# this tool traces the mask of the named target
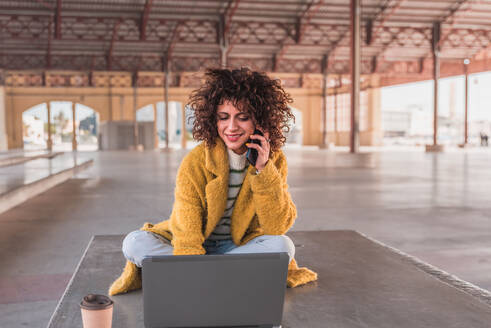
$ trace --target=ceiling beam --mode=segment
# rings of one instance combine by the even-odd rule
[[[96,58],[96,55],[92,55],[90,67],[90,70],[89,71],[91,75],[93,70],[94,70]],[[89,83],[91,83],[90,80]]]
[[[224,15],[225,19],[224,35],[226,36],[228,35],[233,17],[234,16],[241,1],[242,0],[233,0],[229,2],[229,5]]]
[[[89,9],[83,11],[84,15],[80,16],[80,11],[70,9],[67,3],[63,1],[63,19],[69,18],[72,19],[113,19],[122,18],[136,20],[140,27],[141,13],[122,11],[113,11]],[[173,14],[156,12],[156,7],[154,4],[148,23],[163,20],[202,20],[219,21],[219,16],[216,14],[195,14],[182,12]],[[53,11],[38,9],[29,11],[24,8],[18,7],[5,7],[0,4],[0,17],[25,16],[34,17],[46,16],[50,16]],[[283,24],[296,24],[297,18],[291,16],[285,17],[289,21],[281,20],[283,21],[274,20],[281,17],[277,15],[273,16],[247,14],[242,11],[240,14],[241,21],[254,21],[266,23],[272,22]],[[491,23],[485,20],[491,15],[491,10],[477,10],[472,12],[481,16],[470,16],[462,28],[467,28],[464,26],[473,26],[470,28],[491,28]],[[435,16],[433,11],[433,16],[427,15],[417,15],[410,19],[407,17],[398,17],[394,22],[398,26],[418,24],[423,24],[430,26],[433,21],[429,19]],[[323,17],[321,12],[314,17],[316,26],[349,26],[349,22],[344,18],[340,17]],[[370,19],[364,18],[365,25]],[[458,17],[463,19],[466,17],[458,15]],[[476,18],[476,21],[471,21]]]
[[[472,7],[470,4],[471,0],[457,0],[448,11],[450,12],[439,21],[443,24],[450,24],[450,27],[453,27],[455,24],[455,20],[458,15],[458,14],[462,12],[460,11],[464,5],[469,4],[469,5],[465,10],[466,13],[468,13]],[[439,47],[443,41],[444,42],[451,33],[452,29],[448,29],[445,33],[442,33],[441,37],[438,43]]]
[[[450,26],[453,26],[455,22],[455,17],[461,8],[467,3],[472,0],[457,0],[456,2],[452,3],[447,14],[445,16],[441,17],[439,21],[435,22],[441,25],[444,24],[450,24]],[[441,34],[437,43],[436,46],[439,50],[441,48],[441,44],[446,40],[453,30],[451,28],[445,31],[447,32]],[[424,59],[429,57],[433,55],[433,48],[431,48],[424,56],[419,59],[422,62],[424,62]]]
[[[241,1],[242,0],[231,0],[228,5],[227,9],[225,11],[223,23],[224,27],[223,28],[223,36],[224,46],[226,49],[224,56],[226,62],[226,59],[232,50],[234,46],[234,44],[230,42],[230,31],[232,20]]]
[[[368,21],[366,27],[366,45],[372,45],[377,36],[383,28],[385,23],[401,6],[405,0],[397,0],[391,4],[391,0],[387,0],[381,8],[381,9],[374,18]],[[393,40],[381,48],[379,52],[372,57],[372,71],[374,74],[377,70],[378,62],[381,57],[383,59],[384,54],[390,47],[393,44],[394,40]]]
[[[54,9],[52,4],[47,3],[42,0],[36,0],[34,1],[46,8],[51,10]]]
[[[111,41],[107,57],[107,69],[109,72],[112,68],[112,59],[114,50],[114,46],[116,39],[117,32],[119,27],[122,22],[122,19],[120,19],[114,24],[112,34]]]
[[[406,0],[387,0],[380,6],[380,10],[370,19],[368,21],[366,25],[367,30],[366,32],[367,38],[366,40],[367,44],[372,44],[383,25],[395,12],[402,4]],[[336,52],[339,47],[350,35],[350,29],[348,29],[330,48],[327,54],[334,58]],[[375,57],[379,57],[378,53]]]
[[[168,64],[172,58],[173,51],[175,46],[177,42],[177,37],[179,33],[180,28],[182,23],[180,22],[176,22],[172,32],[170,38],[166,51],[166,57],[165,59]]]
[[[458,0],[453,3],[448,10],[448,13],[439,19],[441,20],[435,23],[442,24],[450,24],[450,27],[454,26],[455,22],[455,18],[457,17],[459,12],[465,4],[469,4],[468,3],[473,0]],[[442,44],[454,30],[451,28],[445,30],[440,36],[438,41],[436,45],[439,50]],[[430,50],[422,57],[418,59],[422,64],[426,58],[430,57],[433,53],[433,50],[430,46]],[[471,10],[472,6],[466,7],[466,12],[469,12]],[[388,49],[384,49],[380,53],[384,52]],[[393,63],[389,69],[390,70],[394,65]]]
[[[380,48],[380,49],[374,56],[376,59],[376,66],[378,65],[378,61],[381,60],[385,60],[385,55],[386,51],[390,49],[393,44],[397,41],[397,38],[393,38],[392,40],[385,45]],[[419,30],[419,32],[424,33],[425,30],[417,29],[415,27],[415,30]],[[428,47],[431,47],[430,41],[428,44]]]
[[[57,0],[55,20],[55,39],[61,39],[62,30],[61,29],[62,25],[61,24],[61,14],[62,4],[62,0]]]
[[[324,0],[320,0],[316,3],[310,3],[306,9],[297,20],[297,30],[298,32],[296,38],[296,44],[300,44],[302,40],[305,33],[306,28],[312,19],[317,13],[322,5],[324,5]]]
[[[373,42],[373,19],[369,19],[366,24],[365,28],[366,32],[366,38],[365,42],[368,46],[369,45]]]
[[[227,65],[228,45],[228,41],[227,41],[224,33],[225,23],[225,19],[224,14],[221,14],[220,17],[220,21],[219,21],[217,30],[218,32],[218,43],[220,47],[220,63],[221,67],[226,67]]]
[[[50,19],[48,26],[48,41],[47,45],[46,64],[46,68],[49,69],[51,68],[51,48],[52,36],[52,32],[53,16],[51,16]]]
[[[314,0],[309,3],[304,11],[297,17],[296,28],[296,41],[295,39],[296,44],[300,44],[303,38],[306,28],[312,19],[319,10],[322,5],[324,4],[324,0],[320,0],[316,2]],[[276,71],[279,61],[281,61],[284,55],[288,49],[291,45],[282,43],[280,49],[274,54],[273,67],[273,71]]]
[[[391,5],[390,0],[385,3],[387,4],[374,18],[368,26],[372,29],[368,34],[368,30],[366,35],[370,34],[370,45],[375,39],[377,35],[383,27],[384,23],[395,13],[395,11],[401,7],[405,0],[394,0],[395,3]]]
[[[152,7],[153,1],[154,0],[146,0],[145,4],[144,9],[141,16],[140,31],[140,40],[145,41],[146,39],[146,30],[148,23],[148,18]]]
[[[136,67],[135,72],[138,72],[140,69],[143,59],[143,55],[140,54],[138,57],[138,61]],[[136,79],[136,75],[135,77],[135,87],[137,83]]]
[[[470,58],[468,59],[474,60],[479,56],[481,55],[487,57],[487,54],[490,50],[491,52],[491,41],[487,46],[479,51],[475,54],[473,55],[472,59]]]
[[[473,0],[456,0],[450,7],[448,10],[448,14],[444,16],[440,19],[440,22],[443,23],[453,24],[455,20],[456,17],[464,5],[468,4]],[[468,10],[471,8],[469,7],[466,9]]]

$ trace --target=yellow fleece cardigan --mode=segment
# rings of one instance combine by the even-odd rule
[[[157,233],[172,242],[174,255],[199,255],[207,253],[202,244],[212,232],[222,216],[226,207],[229,175],[229,164],[226,146],[221,139],[217,137],[215,146],[207,147],[202,143],[189,152],[182,161],[177,174],[174,205],[170,218],[157,224],[145,223],[141,230]],[[287,165],[284,153],[280,150],[273,154],[260,174],[255,175],[255,167],[249,165],[243,183],[236,200],[231,218],[231,238],[236,245],[243,245],[260,235],[284,235],[293,224],[298,213],[287,189]],[[122,274],[109,288],[109,296],[141,288],[141,278],[139,268],[128,260]],[[299,268],[294,258],[289,265],[287,283],[288,287],[295,287],[317,279],[317,274],[306,268]]]

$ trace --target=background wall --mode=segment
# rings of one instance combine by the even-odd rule
[[[22,113],[33,106],[52,101],[69,101],[82,104],[95,110],[99,115],[100,122],[136,120],[135,110],[164,100],[164,73],[148,72],[139,72],[135,74],[124,72],[100,72],[52,71],[5,71],[5,86],[0,93],[0,121],[6,129],[9,149],[23,148],[22,123]],[[322,145],[323,104],[322,97],[322,74],[270,73],[271,77],[281,79],[284,88],[293,98],[292,106],[301,111],[302,117],[303,145]],[[367,129],[359,134],[362,145],[379,145],[381,135],[380,112],[380,90],[365,84],[368,95],[367,113],[364,118]],[[186,105],[190,93],[201,85],[202,77],[199,73],[180,73],[169,76],[170,86],[168,91],[169,101],[176,101]],[[328,141],[340,145],[349,145],[349,131],[328,132]],[[348,88],[344,86],[339,92],[347,92]],[[2,92],[5,92],[5,101],[1,102]],[[0,124],[0,137],[2,132],[2,124]],[[5,111],[5,118],[1,116]],[[347,116],[343,120],[350,120]],[[2,103],[5,104],[2,112]],[[332,90],[327,91],[332,94]]]

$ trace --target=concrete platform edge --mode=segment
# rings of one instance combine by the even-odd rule
[[[80,268],[81,265],[85,258],[88,251],[94,240],[95,236],[92,236],[77,265],[74,272],[71,277],[69,282],[67,285],[63,294],[60,298],[56,307],[48,323],[47,328],[51,327],[53,320],[62,304],[64,299],[70,288],[73,283],[75,277]]]
[[[0,197],[0,214],[22,203],[31,198],[36,196],[45,191],[69,179],[78,172],[87,168],[93,164],[93,160],[92,159],[75,166],[64,170],[57,173],[23,186],[16,189],[1,196]]]
[[[474,297],[480,301],[490,306],[491,306],[491,292],[477,286],[471,283],[461,279],[456,276],[442,270],[418,258],[403,252],[395,248],[385,244],[384,243],[362,233],[357,231],[357,233],[379,245],[388,249],[396,253],[409,262],[413,264],[419,269],[427,273],[446,284]]]

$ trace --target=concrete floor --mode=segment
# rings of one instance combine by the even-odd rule
[[[343,229],[353,229],[417,257],[461,278],[491,291],[491,204],[488,192],[491,182],[491,151],[466,150],[439,154],[429,154],[417,152],[381,152],[355,155],[308,149],[287,149],[290,191],[300,214],[292,230],[301,231]],[[101,152],[92,154],[95,160],[94,166],[77,177],[0,215],[0,258],[3,264],[0,268],[0,327],[45,327],[91,236],[95,234],[122,234],[138,228],[146,221],[157,222],[169,216],[171,210],[176,171],[185,151],[176,151],[171,153],[139,152]]]
[[[83,163],[91,157],[91,154],[84,153],[76,154],[76,157],[72,152],[64,154],[59,152],[54,158],[43,158],[31,159],[27,161],[8,166],[0,167],[0,197],[4,194],[8,193],[20,187],[46,178],[59,173],[75,166]],[[21,156],[24,161],[26,156]],[[34,157],[35,155],[28,157]]]

